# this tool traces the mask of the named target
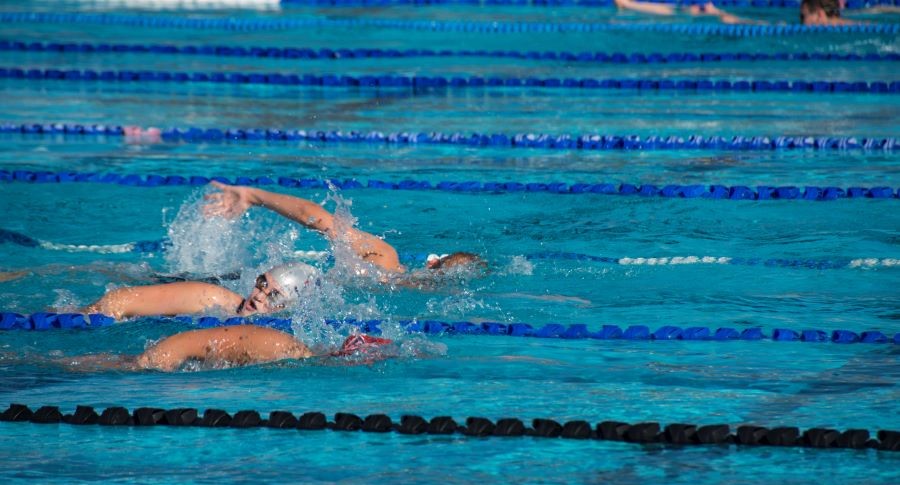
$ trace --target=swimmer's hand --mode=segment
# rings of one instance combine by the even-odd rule
[[[205,200],[210,201],[203,208],[203,212],[205,216],[210,217],[216,216],[228,218],[238,218],[251,207],[254,205],[252,194],[252,188],[248,187],[227,185],[213,180],[210,184],[222,192],[213,193],[205,196]]]

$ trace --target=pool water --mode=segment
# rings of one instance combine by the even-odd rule
[[[763,328],[900,332],[900,268],[892,266],[820,268],[730,264],[632,265],[545,257],[560,252],[619,258],[718,257],[825,261],[900,257],[900,213],[895,199],[740,201],[580,194],[310,189],[276,187],[272,189],[349,210],[362,229],[384,237],[404,255],[474,251],[491,263],[485,277],[448,282],[433,291],[392,290],[331,271],[332,291],[311,314],[318,318],[380,319],[387,334],[404,342],[399,357],[365,366],[327,359],[225,369],[194,367],[170,374],[64,366],[84,354],[135,354],[159,339],[193,326],[149,317],[95,330],[0,331],[0,407],[13,402],[72,410],[77,405],[275,411],[372,414],[502,418],[714,424],[880,429],[900,429],[900,353],[896,345],[787,342],[575,340],[476,335],[405,335],[402,320],[588,325]],[[893,452],[761,447],[687,447],[531,438],[471,438],[270,430],[148,429],[0,423],[5,446],[0,472],[3,482],[309,482],[438,481],[747,483],[756,481],[896,483],[898,458]],[[530,88],[424,90],[215,84],[1,79],[0,122],[404,132],[660,135],[897,137],[900,105],[896,94],[610,90]],[[138,142],[117,137],[0,134],[0,170],[339,179],[508,182],[855,187],[900,186],[897,150],[561,150],[463,146],[268,141]],[[0,183],[0,228],[59,245],[108,245],[168,239],[167,251],[106,254],[0,243],[0,271],[26,270],[25,277],[0,282],[0,310],[25,314],[87,305],[112,287],[152,283],[174,272],[196,277],[238,272],[223,285],[245,294],[259,272],[302,251],[331,251],[321,238],[258,208],[232,224],[198,215],[205,187],[139,187],[91,183]],[[208,45],[641,52],[771,52],[898,53],[900,39],[879,34],[827,33],[750,37],[610,31],[587,34],[498,34],[333,27],[248,32],[35,22],[0,24],[0,40]],[[759,80],[896,81],[896,61],[791,61],[660,64],[608,64],[467,57],[440,58],[300,60],[175,55],[0,51],[0,67],[207,72]],[[689,18],[652,19],[607,8],[462,6],[165,10],[117,2],[33,2],[0,2],[0,12],[60,11],[167,17],[268,19],[363,18],[565,22],[700,22]],[[295,311],[297,336],[316,348],[334,347],[342,335]],[[744,8],[736,13],[776,21],[795,21],[793,9]]]

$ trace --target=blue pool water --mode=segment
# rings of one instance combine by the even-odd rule
[[[77,405],[275,411],[437,416],[572,420],[849,428],[900,430],[900,353],[896,344],[851,344],[757,341],[655,341],[543,339],[507,336],[405,335],[398,322],[409,319],[508,323],[660,326],[805,329],[900,332],[900,268],[893,266],[818,268],[728,264],[628,265],[537,257],[557,252],[616,258],[720,257],[827,261],[900,258],[900,212],[897,199],[782,200],[750,201],[520,192],[505,193],[348,189],[334,195],[324,189],[275,187],[278,191],[349,208],[359,227],[384,237],[405,254],[474,250],[491,263],[485,278],[451,283],[429,292],[387,289],[333,274],[339,290],[315,316],[383,320],[386,334],[405,343],[398,358],[366,366],[325,359],[229,369],[193,368],[170,374],[65,367],[83,354],[131,354],[192,325],[149,318],[91,330],[0,331],[0,407],[14,402],[72,410]],[[0,476],[4,482],[309,482],[438,481],[746,483],[759,481],[897,483],[898,456],[884,451],[758,447],[680,447],[572,440],[258,430],[153,429],[0,423]],[[611,90],[529,88],[424,90],[181,83],[0,79],[0,122],[404,132],[660,135],[896,137],[900,110],[897,94]],[[145,143],[116,137],[0,134],[0,170],[138,174],[400,180],[509,182],[854,187],[900,186],[897,150],[563,150],[404,144],[247,141]],[[197,215],[204,187],[132,187],[113,184],[1,182],[0,228],[59,245],[107,245],[171,239],[173,246],[165,252],[96,253],[0,243],[0,272],[26,271],[25,276],[0,282],[0,310],[27,314],[52,309],[71,310],[99,298],[108,288],[157,282],[157,276],[183,272],[195,277],[238,272],[225,286],[244,294],[260,271],[300,251],[330,251],[324,240],[257,208],[233,225]],[[503,49],[580,52],[759,52],[898,53],[900,40],[890,35],[847,33],[749,37],[641,32],[509,34],[338,27],[246,32],[35,22],[0,24],[0,41],[357,48]],[[897,81],[897,61],[786,61],[661,64],[600,64],[477,57],[381,59],[300,60],[149,54],[0,51],[0,67],[318,74],[761,80]],[[611,9],[465,6],[166,10],[116,2],[0,2],[0,12],[102,12],[114,15],[271,20],[345,18],[627,23],[692,23],[691,18],[652,19]],[[341,335],[309,320],[297,336],[315,347],[333,347]],[[746,8],[736,13],[772,21],[794,22],[795,10]],[[866,17],[877,22],[897,22],[897,16]]]

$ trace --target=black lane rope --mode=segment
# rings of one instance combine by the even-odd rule
[[[265,420],[258,411],[244,409],[232,415],[221,409],[208,409],[201,415],[196,408],[172,408],[139,407],[132,412],[123,407],[108,407],[98,414],[91,406],[77,406],[73,414],[63,414],[57,406],[44,406],[34,411],[21,404],[12,404],[0,417],[0,421],[51,424],[118,426],[148,426],[163,425],[180,427],[296,429],[310,431],[326,429],[341,432],[397,433],[411,435],[463,435],[471,437],[530,437],[618,441],[641,444],[702,445],[747,445],[793,447],[863,449],[900,452],[900,431],[879,430],[875,435],[864,429],[839,430],[824,428],[801,429],[797,427],[766,427],[747,425],[738,426],[734,433],[728,424],[703,425],[671,424],[663,427],[657,422],[644,422],[633,424],[615,421],[604,421],[595,425],[585,420],[576,420],[563,423],[550,419],[533,419],[530,427],[519,418],[503,418],[495,422],[483,417],[467,417],[462,425],[449,416],[434,417],[430,421],[418,415],[404,415],[397,424],[386,414],[371,414],[364,418],[350,413],[336,413],[330,422],[322,412],[307,412],[299,416],[287,411],[272,411]]]

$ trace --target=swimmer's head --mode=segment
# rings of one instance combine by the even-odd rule
[[[461,268],[465,267],[469,267],[473,269],[487,269],[487,263],[480,257],[474,253],[464,252],[454,252],[456,253],[438,255],[434,254],[429,255],[425,265],[427,269],[445,271],[457,267]]]
[[[247,315],[255,313],[269,313],[282,310],[305,297],[312,296],[321,285],[322,272],[316,268],[304,263],[291,263],[277,266],[257,277],[255,285],[249,296],[242,302],[238,309],[238,314]]]
[[[800,7],[800,20],[803,25],[829,25],[833,19],[839,19],[841,16],[842,0],[802,0]]]

